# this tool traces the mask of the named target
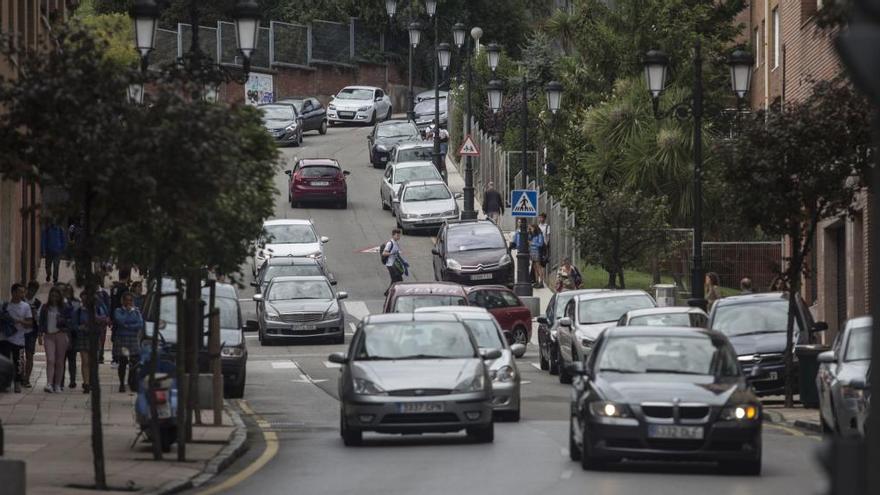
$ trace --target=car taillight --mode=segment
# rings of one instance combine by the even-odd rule
[[[169,393],[165,390],[155,390],[154,393],[154,399],[157,405],[158,404],[163,404],[167,402],[168,394]]]
[[[339,175],[338,173],[335,179],[338,182],[344,182],[345,180],[345,175],[340,173]]]
[[[294,175],[294,182],[299,183],[303,182],[303,178],[299,172]]]

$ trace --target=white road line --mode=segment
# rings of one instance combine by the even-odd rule
[[[258,339],[259,337],[259,335],[245,335],[245,338],[248,339]]]
[[[271,363],[272,369],[299,369],[296,363],[292,361],[276,361]]]
[[[535,362],[529,362],[529,365],[540,371],[541,371],[540,364]]]
[[[341,365],[336,363],[332,363],[328,361],[324,361],[323,363],[326,368],[331,368],[329,369],[337,368],[341,368]]]
[[[256,302],[251,298],[241,298],[237,300],[240,302]]]
[[[569,450],[566,448],[560,448],[560,452],[561,456],[567,458],[569,455]]]
[[[523,380],[519,383],[522,385],[533,383],[531,381],[527,380]]]
[[[366,305],[363,301],[345,301],[343,303],[346,313],[348,314],[357,320],[361,320],[370,314],[369,310]]]
[[[532,329],[532,330],[530,342],[532,345],[537,345],[539,344],[538,337],[537,324],[536,326],[533,322]]]
[[[354,333],[356,329],[356,325],[353,322],[349,322],[349,327],[352,334]]]
[[[565,480],[570,479],[573,473],[572,470],[566,470],[561,473],[560,478],[561,479]]]

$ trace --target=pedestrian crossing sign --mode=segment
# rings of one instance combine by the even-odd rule
[[[511,193],[511,203],[512,207],[511,211],[513,217],[522,217],[533,218],[538,216],[538,199],[536,190],[513,190]]]
[[[480,152],[479,149],[470,135],[467,135],[461,146],[459,150],[459,156],[480,156]]]

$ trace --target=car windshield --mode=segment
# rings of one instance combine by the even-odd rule
[[[283,276],[323,276],[323,273],[319,265],[316,263],[314,264],[277,265],[273,266],[268,266],[264,275],[263,276],[263,286],[266,286],[274,277]]]
[[[269,244],[303,244],[316,243],[317,239],[311,226],[307,224],[288,224],[286,225],[266,225],[265,229],[267,233],[265,241]]]
[[[300,170],[301,176],[305,178],[332,178],[336,177],[339,171],[338,167],[322,165],[321,166],[315,165],[302,167]]]
[[[269,120],[278,120],[289,121],[295,119],[295,112],[292,106],[286,105],[266,105],[264,106],[258,107],[264,111],[264,119]]]
[[[499,333],[499,328],[493,319],[464,319],[466,325],[469,327],[477,342],[479,347],[484,348],[503,348],[504,346]]]
[[[872,326],[866,326],[864,327],[856,327],[851,329],[844,357],[845,362],[856,361],[871,360],[871,336]]]
[[[427,114],[425,113],[433,114],[435,110],[435,99],[433,98],[423,100],[416,104],[414,111],[419,114]],[[443,98],[441,97],[439,101],[440,111],[442,113],[447,111],[447,98]]]
[[[296,281],[289,281],[277,282],[270,285],[266,299],[270,301],[302,299],[332,299],[333,295],[329,283],[323,280],[298,280]]]
[[[747,304],[737,304],[723,305],[716,308],[712,324],[712,329],[724,333],[729,337],[748,334],[786,332],[788,313],[788,301],[781,298],[773,301],[754,302]]]
[[[433,149],[430,147],[417,147],[413,148],[402,149],[398,150],[396,159],[397,163],[411,161],[431,161],[433,158]]]
[[[345,88],[336,95],[336,99],[345,100],[373,100],[374,91],[367,89]]]
[[[447,236],[447,248],[448,252],[466,251],[485,249],[502,249],[506,248],[505,239],[496,226],[483,224],[473,224],[475,225],[462,226],[454,228],[449,228]]]
[[[356,360],[425,359],[459,359],[476,357],[476,351],[469,337],[466,327],[458,322],[417,321],[419,322],[398,322],[366,325],[363,330],[363,335],[358,350],[355,354]]]
[[[664,314],[656,314],[637,316],[630,318],[628,325],[633,326],[673,326],[688,327],[692,326],[689,315],[688,313],[666,313]]]
[[[620,319],[622,315],[629,311],[656,307],[653,301],[648,295],[630,295],[628,296],[619,296],[605,297],[589,300],[582,301],[579,306],[579,323],[584,324],[591,324],[609,322],[615,322]]]
[[[436,168],[432,165],[427,165],[425,166],[403,167],[395,169],[394,179],[394,183],[399,184],[407,181],[418,180],[443,180]]]
[[[403,196],[403,201],[408,202],[414,202],[438,200],[442,200],[449,199],[451,196],[447,187],[442,184],[437,184],[433,185],[429,185],[412,187],[407,187]]]
[[[414,312],[417,308],[437,306],[465,306],[466,304],[464,297],[458,296],[453,296],[437,294],[427,294],[423,295],[409,295],[397,297],[394,308],[394,312],[402,313],[407,312]]]
[[[736,355],[731,347],[726,341],[705,336],[668,336],[653,335],[649,336],[632,336],[608,338],[602,348],[601,353],[597,358],[595,366],[599,372],[634,373],[658,373],[727,376],[737,376],[739,372]]]
[[[398,123],[392,123],[379,126],[377,130],[377,134],[379,138],[388,137],[404,137],[408,136],[417,137],[419,134],[415,125],[409,122],[400,122]]]

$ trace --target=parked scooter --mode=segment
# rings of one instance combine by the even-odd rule
[[[163,452],[169,452],[177,436],[177,426],[176,415],[178,403],[178,386],[176,378],[176,365],[170,358],[169,346],[163,342],[159,345],[158,356],[158,362],[156,374],[156,387],[153,391],[159,422],[159,441]],[[135,406],[136,421],[141,431],[149,441],[156,441],[152,437],[151,422],[151,410],[148,396],[151,349],[149,340],[143,340],[140,350],[140,364],[137,375],[139,384]]]

